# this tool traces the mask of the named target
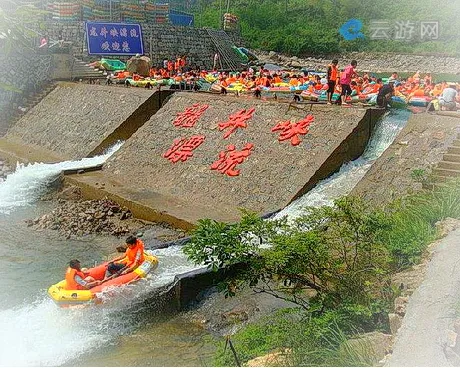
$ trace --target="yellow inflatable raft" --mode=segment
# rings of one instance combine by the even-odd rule
[[[103,301],[96,295],[109,287],[114,287],[129,284],[141,278],[145,278],[150,273],[154,271],[158,265],[158,260],[155,256],[145,253],[144,254],[144,262],[132,272],[119,276],[107,281],[100,285],[87,290],[69,290],[65,289],[66,283],[65,279],[51,286],[48,290],[48,294],[57,305],[61,307],[66,307],[79,306],[87,304],[98,304]],[[93,277],[97,280],[102,280],[105,275],[105,271],[109,262],[106,262],[88,270],[89,276]]]

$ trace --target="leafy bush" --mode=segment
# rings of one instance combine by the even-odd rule
[[[283,298],[299,305],[308,310],[330,308],[346,302],[367,305],[375,298],[381,297],[388,280],[388,253],[383,243],[379,242],[382,233],[390,225],[385,213],[369,209],[359,198],[345,198],[334,201],[334,207],[308,208],[305,215],[295,221],[294,225],[288,225],[285,219],[278,221],[263,221],[254,214],[244,213],[241,222],[236,224],[225,224],[210,220],[201,220],[190,241],[183,250],[195,263],[203,263],[213,270],[239,264],[244,264],[236,275],[226,282],[228,294],[234,293],[239,286],[248,285],[260,292],[265,292],[278,297],[283,293]],[[317,292],[314,298],[308,298],[305,293],[308,289]],[[273,288],[272,280],[277,282]]]
[[[298,309],[285,309],[267,317],[255,324],[249,325],[235,334],[231,339],[239,360],[245,362],[256,357],[262,356],[270,352],[286,352],[283,365],[296,366],[372,366],[375,360],[370,347],[363,344],[349,344],[348,339],[360,332],[360,328],[350,322],[350,313],[342,314],[341,310],[324,312],[321,316],[315,316]],[[219,343],[215,358],[214,365],[219,366],[235,366],[235,359],[223,341]]]

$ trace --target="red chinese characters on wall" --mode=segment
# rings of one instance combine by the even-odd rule
[[[185,111],[177,114],[176,118],[173,122],[174,126],[188,128],[193,127],[201,116],[206,110],[210,105],[201,105],[197,103],[189,107],[187,107]]]
[[[200,146],[205,140],[205,136],[200,135],[196,135],[189,138],[183,138],[175,139],[172,146],[167,152],[163,154],[163,157],[169,160],[173,163],[177,163],[179,161],[185,161],[189,158],[193,156],[193,150]]]
[[[310,124],[314,121],[313,115],[308,115],[303,119],[296,123],[291,123],[291,121],[280,122],[276,126],[272,128],[272,132],[281,131],[280,135],[278,139],[280,142],[286,140],[290,140],[292,145],[295,146],[299,145],[301,142],[299,135],[304,135],[308,133]]]
[[[234,177],[240,175],[240,170],[236,169],[236,165],[243,163],[250,155],[254,146],[252,143],[247,143],[242,151],[237,151],[235,146],[231,145],[227,146],[227,150],[219,152],[219,159],[211,165],[211,170],[216,170],[223,174]]]
[[[255,108],[252,108],[248,110],[245,109],[241,110],[234,114],[230,116],[228,121],[223,123],[219,123],[219,130],[223,130],[229,128],[230,128],[223,136],[224,139],[228,138],[231,134],[239,128],[246,128],[247,124],[246,122],[252,118]]]

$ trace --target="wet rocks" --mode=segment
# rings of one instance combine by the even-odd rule
[[[8,165],[5,161],[0,160],[0,182],[4,181],[8,175],[14,171],[12,167]]]
[[[95,200],[85,201],[83,200],[71,201],[63,199],[58,199],[56,208],[50,212],[35,219],[26,221],[28,225],[39,231],[47,229],[58,231],[59,235],[67,239],[85,236],[91,234],[109,235],[122,236],[129,233],[132,233],[143,227],[146,223],[139,220],[133,219],[130,211],[110,200]],[[75,189],[69,189],[65,194],[61,193],[61,196],[75,195]]]

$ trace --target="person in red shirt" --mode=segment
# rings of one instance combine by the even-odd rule
[[[342,88],[341,97],[342,106],[348,106],[350,105],[346,103],[346,99],[352,92],[350,85],[353,78],[357,76],[355,69],[357,65],[357,61],[352,59],[351,64],[344,68],[346,69],[341,74],[340,79],[340,83]]]

